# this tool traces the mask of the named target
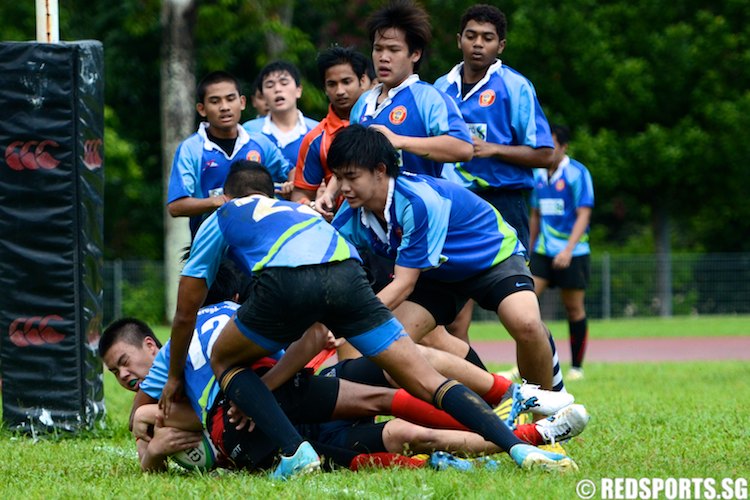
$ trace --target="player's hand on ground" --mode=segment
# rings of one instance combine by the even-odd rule
[[[553,258],[552,265],[553,269],[565,269],[569,267],[571,263],[572,257],[572,250],[565,249]]]
[[[149,449],[153,454],[167,456],[185,450],[200,446],[202,439],[202,433],[198,432],[182,430],[172,427],[163,427],[163,417],[157,416],[156,423],[154,427],[154,436],[149,445]]]
[[[247,432],[252,432],[255,427],[255,422],[250,418],[245,415],[234,403],[230,401],[230,407],[226,414],[229,418],[229,422],[235,425],[235,429],[239,431],[246,427]]]
[[[183,396],[184,390],[183,385],[184,383],[182,377],[175,377],[170,375],[167,380],[162,391],[162,394],[158,404],[159,408],[163,411],[164,418],[168,418],[171,410],[172,403]]]

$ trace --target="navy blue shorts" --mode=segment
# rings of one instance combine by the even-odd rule
[[[377,355],[399,338],[406,335],[402,327],[389,310],[375,295],[370,287],[364,271],[357,261],[347,260],[340,262],[292,268],[269,268],[255,276],[248,298],[238,310],[235,322],[242,333],[252,341],[270,352],[275,352],[301,337],[305,330],[317,321],[325,324],[336,336],[345,338],[365,356]]]

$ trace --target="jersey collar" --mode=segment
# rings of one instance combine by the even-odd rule
[[[363,207],[362,208],[360,215],[361,222],[365,228],[369,228],[383,243],[388,243],[392,227],[392,222],[390,212],[395,186],[395,179],[390,177],[388,192],[384,209],[384,215],[386,223],[386,231],[384,231],[376,216],[369,210]]]
[[[419,75],[417,74],[412,74],[400,84],[400,85],[389,90],[386,99],[378,105],[377,101],[383,89],[383,84],[381,83],[374,87],[365,97],[365,115],[375,117],[383,110],[387,108],[398,93],[420,80]]]
[[[552,176],[548,178],[548,184],[555,182],[562,177],[566,168],[570,164],[570,160],[569,156],[565,155],[558,165],[557,169],[555,171]]]
[[[279,148],[283,148],[303,136],[308,132],[303,113],[298,109],[298,116],[297,123],[291,131],[287,132],[281,131],[271,119],[271,114],[265,115],[262,131],[264,134],[273,136],[276,140]]]
[[[456,98],[461,98],[462,82],[462,75],[464,63],[463,61],[452,68],[450,72],[447,74],[446,78],[449,84],[456,84]],[[502,66],[502,60],[497,59],[487,70],[484,77],[478,82],[474,86],[471,91],[464,96],[462,100],[466,100],[471,96],[479,89],[483,87],[489,80],[492,74],[498,71]]]
[[[203,148],[208,151],[215,150],[219,151],[225,154],[222,148],[208,138],[207,130],[209,126],[209,122],[200,122],[197,134],[203,138]],[[238,151],[246,144],[250,141],[250,137],[247,131],[239,124],[237,125],[238,131],[238,136],[232,154],[229,159],[233,158]]]

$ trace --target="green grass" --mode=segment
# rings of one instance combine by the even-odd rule
[[[165,474],[142,475],[137,466],[133,442],[124,429],[131,396],[118,388],[111,374],[105,373],[108,429],[75,439],[44,439],[37,441],[4,433],[0,436],[0,498],[97,498],[207,498],[211,497],[294,498],[576,498],[575,487],[579,480],[621,477],[713,477],[747,477],[750,461],[747,447],[750,437],[747,403],[750,399],[750,364],[739,362],[698,362],[653,364],[587,364],[585,381],[570,383],[568,387],[589,410],[593,417],[585,433],[565,447],[577,461],[581,471],[565,476],[524,472],[514,467],[506,456],[500,456],[501,469],[494,472],[479,471],[471,473],[420,471],[371,471],[356,473],[345,471],[302,478],[283,484],[274,483],[261,476],[236,473],[199,475],[175,471]]]
[[[590,338],[599,339],[652,337],[687,337],[710,336],[750,336],[750,316],[677,316],[669,318],[652,317],[648,318],[635,318],[603,320],[590,320],[589,325]],[[510,338],[499,322],[484,321],[473,322],[470,328],[470,338],[475,341],[506,340]],[[568,332],[567,321],[548,321],[547,324],[556,338],[567,338]]]

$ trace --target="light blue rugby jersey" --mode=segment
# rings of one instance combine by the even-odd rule
[[[273,142],[260,133],[249,133],[238,125],[238,136],[233,153],[229,156],[216,144],[207,137],[206,130],[207,123],[203,122],[196,133],[179,145],[174,157],[168,188],[167,203],[186,197],[205,198],[223,193],[223,185],[232,163],[239,160],[251,160],[262,164],[269,172],[275,182],[284,182],[288,180],[288,174],[295,164],[290,164]],[[204,216],[190,217],[191,231],[194,235]]]
[[[232,301],[226,301],[221,303],[205,307],[199,310],[195,327],[189,347],[184,371],[185,381],[185,393],[192,407],[202,422],[205,422],[206,413],[211,407],[219,391],[219,387],[211,368],[209,359],[215,342],[223,328],[240,306]],[[159,399],[168,378],[171,344],[169,340],[158,353],[146,378],[141,382],[140,387],[146,394],[155,399]],[[282,356],[283,350],[270,357],[278,360]]]
[[[594,192],[591,176],[587,168],[578,161],[565,156],[550,179],[547,169],[534,169],[535,185],[529,204],[540,211],[540,231],[535,244],[534,252],[549,256],[555,256],[564,249],[570,236],[577,217],[576,210],[580,207],[594,207]],[[585,232],[571,254],[577,256],[590,254],[589,229]]]
[[[261,195],[252,195],[227,202],[211,215],[201,226],[193,242],[189,259],[183,268],[182,275],[205,279],[208,287],[212,284],[222,257],[226,254],[248,274],[272,267],[298,267],[360,258],[356,250],[317,213],[306,205],[271,198]]]
[[[461,97],[461,79],[463,63],[459,64],[435,82],[435,87],[452,97],[459,106],[461,113],[473,136],[489,142],[505,145],[525,145],[533,148],[554,147],[549,124],[539,103],[532,83],[521,74],[497,60],[488,70],[484,78],[465,96]],[[475,158],[470,161],[446,166],[446,177],[474,190],[490,187],[515,190],[533,188],[532,169],[517,166],[495,158]]]
[[[391,182],[387,207],[387,227],[384,231],[372,213],[362,208],[352,209],[345,201],[333,221],[333,225],[358,248],[370,248],[377,254],[395,261],[398,266],[424,270],[425,276],[438,281],[450,282],[463,280],[490,268],[515,254],[524,254],[524,247],[517,239],[515,230],[505,223],[496,209],[473,193],[451,182],[424,175],[404,174]]]
[[[472,143],[469,131],[455,104],[450,98],[427,83],[420,80],[418,75],[412,75],[399,86],[389,91],[386,100],[378,107],[377,100],[382,88],[382,84],[365,93],[360,97],[350,113],[350,123],[360,123],[364,125],[380,124],[385,126],[396,134],[415,137],[429,137],[447,135]],[[401,166],[403,171],[440,177],[443,164],[400,150]]]
[[[304,116],[301,111],[298,111],[299,116],[297,128],[286,136],[274,135],[274,128],[271,121],[270,115],[254,119],[246,122],[242,125],[244,129],[251,133],[258,133],[269,139],[283,154],[290,164],[293,169],[296,165],[300,147],[304,136],[311,130],[317,126],[319,122],[310,118]]]

